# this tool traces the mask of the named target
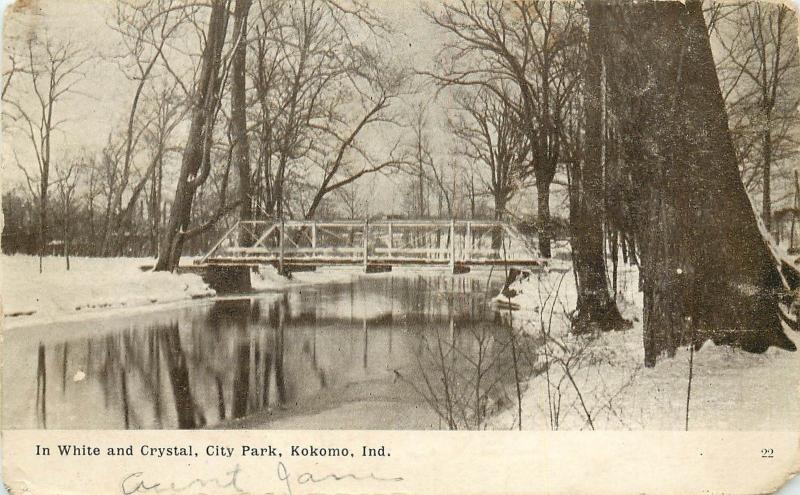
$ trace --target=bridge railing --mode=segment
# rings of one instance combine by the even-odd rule
[[[528,260],[538,259],[538,254],[529,240],[510,225],[503,222],[479,220],[384,220],[362,221],[326,220],[314,221],[289,220],[281,222],[261,221],[240,221],[225,233],[206,255],[199,259],[198,263],[247,261],[264,263],[289,261],[293,262],[342,263],[371,263],[392,262],[432,264],[477,263],[507,259]]]

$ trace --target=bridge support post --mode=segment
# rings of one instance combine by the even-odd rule
[[[390,258],[392,257],[393,241],[393,229],[391,220],[388,224],[388,257]]]
[[[284,275],[284,254],[285,232],[285,223],[283,219],[281,219],[280,231],[279,244],[279,274]]]
[[[364,271],[367,272],[368,264],[368,249],[369,227],[369,223],[367,218],[364,222],[363,243],[363,259]]]
[[[450,255],[449,266],[451,273],[455,273],[456,250],[455,235],[455,223],[454,219],[451,219],[450,228],[449,238],[450,248]]]
[[[467,220],[466,226],[464,255],[465,261],[469,262],[471,259],[472,241],[471,222]]]
[[[316,256],[317,234],[317,225],[315,220],[312,224],[312,251],[311,255],[312,257]]]

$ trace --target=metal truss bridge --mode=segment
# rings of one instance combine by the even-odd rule
[[[390,271],[394,265],[438,266],[449,268],[454,273],[468,272],[470,266],[489,266],[494,265],[527,266],[540,264],[540,259],[532,241],[507,222],[472,220],[379,220],[357,221],[321,220],[287,220],[283,221],[239,221],[221,237],[211,250],[195,263],[208,266],[254,266],[268,264],[274,265],[282,272],[314,269],[323,266],[363,266],[366,272]]]

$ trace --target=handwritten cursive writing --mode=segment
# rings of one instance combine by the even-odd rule
[[[341,481],[345,480],[362,481],[373,480],[371,481],[394,482],[399,482],[405,480],[401,477],[379,477],[371,473],[361,476],[350,473],[342,474],[329,473],[321,476],[313,474],[309,472],[304,472],[293,478],[284,463],[279,461],[277,467],[278,476],[280,480],[285,482],[288,495],[293,495],[292,478],[297,484],[318,483],[329,481]]]
[[[160,482],[147,482],[144,478],[144,472],[135,472],[128,475],[121,482],[122,495],[132,495],[136,493],[144,493],[148,492],[157,493],[169,492],[176,493],[186,492],[192,489],[202,489],[208,487],[231,490],[234,493],[245,493],[238,485],[238,477],[241,472],[238,463],[233,469],[225,474],[226,478],[209,478],[205,479],[197,478],[191,480],[186,483],[180,484],[173,482],[166,483]]]
[[[121,485],[121,495],[173,493],[199,494],[212,492],[216,495],[228,494],[233,495],[252,495],[260,491],[242,489],[242,468],[237,464],[234,468],[227,472],[222,477],[202,478],[195,478],[186,482],[166,481],[157,481],[149,478],[141,471],[131,473],[122,478]],[[362,482],[400,482],[405,480],[401,476],[381,477],[374,474],[335,473],[317,474],[305,471],[295,476],[284,463],[279,461],[277,465],[277,481],[273,479],[273,483],[281,482],[281,491],[285,490],[286,495],[294,495],[299,486],[329,482],[351,481]],[[260,484],[269,484],[270,479],[258,478]],[[259,486],[258,490],[264,490],[265,486]]]

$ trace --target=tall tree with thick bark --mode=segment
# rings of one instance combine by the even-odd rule
[[[169,220],[164,233],[155,270],[160,271],[172,271],[177,268],[186,234],[191,220],[192,203],[197,190],[208,178],[211,167],[210,159],[215,117],[219,101],[221,59],[228,19],[226,2],[222,0],[213,0],[206,36],[206,41],[201,60],[201,69],[196,85],[191,116],[191,123],[184,152]]]
[[[641,189],[633,200],[640,215],[636,234],[640,244],[642,288],[644,293],[644,349],[646,366],[654,366],[660,355],[672,356],[680,345],[699,345],[706,340],[739,346],[748,351],[761,352],[772,346],[794,350],[795,346],[784,332],[781,319],[781,298],[786,287],[776,259],[759,226],[741,180],[700,1],[611,4],[606,11],[609,53],[611,110],[616,116],[626,162],[631,164],[634,181]]]
[[[585,129],[583,166],[579,166],[579,160],[571,167],[570,197],[570,225],[572,233],[573,262],[577,278],[578,292],[577,306],[572,329],[578,332],[588,331],[595,327],[605,330],[619,328],[625,325],[615,301],[609,293],[603,245],[604,197],[603,171],[602,92],[603,55],[602,45],[604,20],[602,7],[592,2],[585,2],[589,23],[584,82],[584,93],[583,106],[585,114]]]
[[[247,20],[252,0],[236,0],[233,31],[234,43],[231,72],[231,101],[230,132],[233,146],[232,155],[233,164],[238,176],[239,216],[240,220],[250,220],[252,216],[251,179],[248,133],[247,129],[246,76],[247,32]],[[244,229],[241,235],[246,235]]]

